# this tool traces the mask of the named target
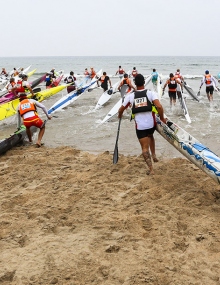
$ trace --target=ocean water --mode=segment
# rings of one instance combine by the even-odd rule
[[[84,69],[92,67],[97,71],[101,69],[107,72],[111,79],[113,84],[119,79],[114,75],[120,64],[126,71],[131,70],[135,66],[139,72],[146,76],[150,74],[154,67],[163,76],[163,85],[170,72],[175,72],[178,67],[186,81],[193,89],[197,94],[204,71],[208,69],[212,75],[217,76],[220,71],[220,57],[170,57],[166,56],[152,57],[143,56],[119,57],[105,56],[107,57],[22,57],[0,58],[0,67],[5,67],[8,72],[15,67],[26,67],[31,65],[30,70],[37,68],[36,72],[29,80],[37,78],[52,68],[57,70],[62,70],[67,73],[72,70],[76,74],[79,81],[82,80]],[[99,124],[120,98],[120,93],[113,94],[108,103],[98,110],[94,110],[96,104],[102,93],[102,89],[97,88],[90,92],[86,92],[70,106],[64,110],[56,113],[58,117],[47,122],[45,134],[43,140],[47,146],[54,147],[68,145],[86,151],[94,153],[98,153],[106,151],[113,152],[114,148],[118,125],[118,121],[117,117],[104,124]],[[220,116],[220,95],[214,92],[214,105],[211,107],[205,93],[205,86],[203,86],[201,91],[200,102],[195,101],[185,91],[186,102],[192,122],[191,125],[187,123],[178,102],[176,108],[170,111],[168,94],[162,97],[161,102],[164,108],[166,115],[217,154],[220,155],[220,132],[219,128]],[[125,111],[121,125],[119,140],[119,154],[130,155],[140,155],[141,149],[135,133],[134,122],[130,122],[130,113]],[[158,157],[169,158],[183,156],[155,131],[156,149]],[[16,127],[16,116],[0,121],[0,138],[6,137],[15,131]],[[48,109],[62,96],[66,94],[65,90],[42,102]],[[39,109],[39,114],[44,118],[44,114]],[[147,88],[152,88],[151,83]],[[44,89],[44,83],[40,87]]]

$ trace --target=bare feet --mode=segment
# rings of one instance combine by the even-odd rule
[[[154,170],[147,170],[146,174],[149,175],[154,175]]]
[[[44,145],[44,143],[36,143],[36,147],[38,148]]]
[[[154,162],[158,162],[160,160],[157,159],[156,155],[152,155],[152,158]]]

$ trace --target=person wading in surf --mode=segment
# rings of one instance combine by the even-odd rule
[[[206,91],[207,97],[209,101],[209,102],[213,101],[213,97],[214,85],[217,86],[218,83],[216,79],[215,79],[211,74],[210,75],[208,70],[206,70],[202,80],[201,83],[199,90],[201,90],[202,85],[205,83],[206,85]]]
[[[75,84],[76,80],[76,76],[75,78],[74,73],[73,71],[70,71],[70,73],[64,80],[65,83],[70,84],[72,85],[68,86],[67,87],[67,93],[69,93],[75,90],[76,88],[76,82]]]
[[[152,79],[151,79],[153,86],[154,91],[158,90],[157,89],[157,82],[159,78],[158,79],[159,75],[158,73],[155,68],[154,70],[153,68],[153,72],[151,73]]]
[[[147,165],[149,169],[148,174],[154,174],[153,166],[152,164],[151,155],[154,162],[158,162],[155,152],[155,141],[153,135],[156,128],[156,121],[155,114],[152,110],[153,105],[155,106],[162,122],[166,123],[166,119],[164,117],[163,108],[158,98],[157,93],[153,92],[144,88],[145,81],[143,74],[138,74],[134,79],[137,90],[131,93],[126,96],[122,105],[118,111],[118,118],[121,118],[124,111],[129,103],[132,105],[132,113],[134,116],[136,130],[136,134],[141,146],[142,154]]]
[[[102,87],[104,92],[108,90],[108,81],[110,85],[110,88],[112,88],[111,80],[110,80],[109,76],[107,76],[106,72],[103,72],[103,75],[99,78],[97,82],[98,86],[99,86],[98,82],[100,81],[101,83],[101,87]]]
[[[176,103],[177,88],[177,84],[179,84],[181,87],[182,90],[182,83],[174,77],[173,73],[170,73],[169,77],[170,77],[166,82],[163,88],[163,92],[164,92],[167,85],[168,85],[168,92],[170,100],[170,106],[171,108],[173,104],[175,107]]]
[[[135,78],[138,73],[137,69],[135,68],[137,67],[133,67],[132,74],[133,78]]]
[[[115,75],[119,74],[119,78],[122,79],[124,74],[125,74],[125,71],[124,70],[120,65],[119,68],[116,72]]]
[[[127,93],[131,91],[133,89],[135,89],[132,84],[130,79],[128,78],[128,74],[125,73],[124,76],[124,78],[121,82],[118,87],[118,89],[121,93],[121,89],[123,85],[127,85],[128,87],[127,91],[125,92]]]
[[[177,69],[177,70],[174,76],[177,81],[177,82],[181,82],[183,85],[184,79],[181,73],[180,74],[180,69]],[[177,88],[177,95],[179,99],[181,96],[181,91],[183,94],[183,90],[180,89],[180,85],[178,83]]]

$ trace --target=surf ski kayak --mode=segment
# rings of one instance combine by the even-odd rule
[[[101,107],[110,100],[111,96],[118,91],[118,87],[120,83],[120,81],[116,82],[112,87],[113,88],[110,88],[102,94],[97,103],[95,107],[95,109],[97,109]]]
[[[8,102],[1,105],[0,106],[0,120],[3,120],[7,118],[16,114],[17,112],[17,107],[20,101],[19,98],[18,98]],[[66,88],[68,85],[64,84],[66,85],[59,85],[59,86],[48,89],[46,89],[36,93],[34,99],[40,102],[56,94]],[[31,98],[32,95],[30,94],[29,93],[28,98]]]
[[[159,134],[164,138],[182,154],[190,161],[193,163],[219,184],[220,184],[220,157],[218,156],[207,147],[200,142],[190,134],[176,124],[168,118],[166,125],[160,120],[159,116],[156,116],[157,125],[156,128]]]
[[[152,75],[150,75],[146,77],[145,80],[145,87],[149,84],[152,78]]]
[[[188,94],[192,96],[192,98],[199,102],[200,101],[199,97],[198,97],[190,86],[185,82],[182,83],[182,84],[184,88],[187,92]]]
[[[119,99],[119,100],[108,113],[105,117],[100,124],[102,124],[110,120],[115,116],[117,115],[118,111],[122,104],[122,98]]]
[[[12,134],[8,137],[4,139],[0,140],[0,154],[4,154],[5,153],[9,150],[18,145],[22,143],[27,136],[26,131],[26,127],[23,125],[21,125],[19,129],[18,129]],[[31,129],[32,133],[37,131],[37,128],[35,127],[31,127]]]
[[[64,108],[71,104],[76,100],[87,90],[99,79],[94,77],[89,84],[79,89],[73,91],[67,94],[58,100],[48,111],[49,114],[51,114]]]
[[[183,96],[182,92],[180,92],[180,97],[179,95],[178,99],[180,103],[181,108],[183,111],[183,113],[188,123],[191,123],[191,119],[189,115],[188,108],[187,108],[185,100]]]

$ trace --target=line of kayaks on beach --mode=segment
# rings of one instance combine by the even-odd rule
[[[167,119],[167,124],[164,124],[160,119],[158,115],[156,115],[158,133],[163,137],[173,146],[188,159],[196,165],[219,184],[220,184],[220,158],[208,148],[191,135],[168,118]],[[89,82],[82,81],[79,85],[77,89],[63,96],[49,108],[48,113],[52,114],[59,111],[73,103],[86,92],[90,92],[97,87],[97,80],[103,74],[101,69],[94,78]],[[24,126],[20,126],[22,127],[9,137],[0,141],[0,154],[4,153],[8,150],[20,143],[22,143],[26,136],[26,131]],[[2,105],[0,100],[0,120],[2,120],[16,114],[16,110],[20,100],[17,97],[16,99],[2,103]],[[118,92],[118,87],[121,81],[119,79],[115,84],[101,95],[94,109],[97,110],[106,104],[112,97],[112,96]],[[37,101],[42,101],[59,92],[68,86],[68,83],[36,92],[35,94]],[[102,124],[110,120],[117,115],[118,110],[122,104],[123,96],[126,96],[126,88],[121,88],[121,97],[108,113],[101,123]],[[181,107],[188,123],[191,122],[183,95],[181,93],[180,102]],[[183,87],[193,99],[199,102],[199,98],[188,84],[184,82]],[[157,81],[157,92],[161,100],[162,90],[160,80]],[[151,82],[151,76],[148,76],[145,81],[145,88]],[[38,82],[42,82],[45,75],[38,79]],[[35,85],[36,80],[31,83]]]

